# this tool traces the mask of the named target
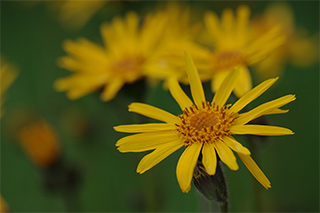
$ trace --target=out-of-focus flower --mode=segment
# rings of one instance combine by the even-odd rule
[[[58,14],[58,16],[61,22],[66,25],[70,28],[76,29],[81,27],[85,25],[99,9],[100,9],[106,4],[107,0],[92,1],[88,0],[83,0],[79,1],[73,0],[64,0],[60,1],[51,1],[49,2],[52,9],[54,9]]]
[[[129,12],[124,19],[116,16],[111,23],[102,25],[101,31],[105,47],[102,47],[83,38],[76,41],[66,41],[63,46],[65,50],[71,55],[63,57],[59,61],[60,66],[74,72],[72,76],[60,79],[55,82],[55,88],[59,91],[68,91],[67,96],[71,99],[76,99],[81,97],[102,87],[104,88],[100,98],[104,101],[109,101],[117,94],[124,84],[134,82],[151,72],[157,72],[157,69],[161,69],[159,62],[159,55],[164,47],[161,42],[165,24],[165,19],[159,16],[151,15],[146,16],[141,26],[140,20],[137,14],[133,12]]]
[[[18,134],[18,138],[24,150],[29,157],[35,165],[42,168],[46,168],[50,166],[57,161],[60,156],[61,152],[60,144],[55,131],[48,123],[43,120],[39,120],[33,121],[22,127]]]
[[[207,12],[204,17],[205,24],[208,32],[210,34],[213,47],[213,51],[208,51],[207,55],[208,67],[207,72],[211,73],[212,79],[212,89],[215,93],[220,86],[223,80],[236,65],[240,71],[240,78],[234,89],[234,94],[239,98],[252,88],[252,82],[250,73],[248,67],[262,60],[272,51],[280,45],[284,43],[285,37],[280,35],[280,28],[276,26],[269,30],[259,37],[253,38],[249,33],[249,21],[250,9],[244,5],[237,8],[236,17],[231,9],[223,9],[221,21],[215,13],[211,12]]]
[[[162,80],[168,78],[168,76],[173,76],[180,82],[187,84],[189,83],[184,67],[185,66],[184,59],[184,52],[187,51],[198,62],[204,61],[204,47],[197,43],[198,38],[202,32],[203,27],[202,20],[187,6],[181,3],[173,2],[169,2],[163,7],[158,8],[156,12],[157,16],[166,19],[166,23],[163,36],[163,46],[165,47],[159,62],[161,69],[148,73],[148,77]],[[205,80],[205,76],[200,75],[201,79]],[[198,67],[204,63],[197,63]]]
[[[5,63],[3,59],[0,59],[1,66],[0,73],[0,105],[1,109],[0,114],[0,118],[2,117],[3,113],[2,105],[3,105],[6,99],[4,96],[4,94],[13,82],[17,76],[17,72],[16,68],[12,65],[6,62]]]
[[[9,208],[6,202],[0,194],[0,213],[5,213],[10,212]]]
[[[295,26],[294,15],[289,5],[285,3],[273,3],[265,10],[264,14],[254,19],[252,27],[254,36],[261,36],[269,30],[276,24],[281,25],[281,34],[286,36],[286,40],[284,44],[275,49],[271,55],[264,60],[255,65],[255,67],[259,75],[264,78],[267,77],[276,76],[282,73],[286,64],[290,63],[296,66],[303,67],[309,66],[318,61],[319,47],[318,35],[308,36],[304,29],[297,29]]]
[[[237,69],[229,73],[216,93],[211,103],[205,100],[205,96],[197,70],[190,56],[186,54],[187,73],[189,78],[193,103],[186,95],[180,87],[176,79],[171,77],[169,80],[169,89],[172,95],[182,109],[183,113],[178,116],[149,105],[141,103],[133,103],[129,106],[129,110],[166,123],[122,125],[114,127],[115,131],[130,133],[139,133],[134,135],[124,137],[117,141],[116,145],[120,152],[140,152],[154,150],[153,152],[145,156],[140,162],[137,168],[137,172],[141,174],[145,172],[160,162],[168,156],[183,146],[187,147],[178,161],[176,172],[180,187],[183,192],[188,192],[191,186],[191,182],[196,164],[201,154],[202,156],[202,162],[208,175],[214,175],[216,171],[217,161],[216,153],[221,160],[232,170],[238,170],[238,166],[236,158],[231,150],[235,151],[254,177],[267,189],[271,187],[270,182],[250,156],[250,151],[239,143],[232,135],[240,134],[267,135],[290,135],[294,133],[287,128],[264,125],[252,125],[247,123],[254,119],[267,114],[285,113],[288,110],[283,110],[278,108],[296,99],[294,95],[288,95],[263,104],[245,113],[239,113],[244,107],[259,96],[271,86],[278,79],[276,78],[265,81],[247,93],[231,106],[225,104],[236,84],[238,79],[241,74],[241,70]]]

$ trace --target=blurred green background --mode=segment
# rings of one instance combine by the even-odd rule
[[[94,42],[102,44],[99,28],[101,23],[111,20],[114,15],[123,15],[126,11],[133,10],[143,13],[158,6],[156,2],[135,1],[129,2],[109,2],[92,17],[86,25],[76,30],[70,30],[58,21],[56,13],[44,2],[1,1],[1,55],[19,68],[19,75],[6,94],[7,100],[3,107],[7,110],[1,121],[1,193],[12,212],[66,212],[66,201],[71,205],[70,210],[80,212],[131,211],[192,212],[218,210],[205,201],[192,185],[191,191],[187,194],[182,193],[176,179],[175,168],[182,149],[173,154],[142,176],[135,172],[138,162],[147,153],[129,153],[123,154],[117,151],[114,143],[125,134],[117,133],[111,128],[116,125],[139,122],[140,117],[127,111],[127,106],[134,101],[141,101],[159,107],[175,114],[180,113],[178,106],[168,92],[164,90],[161,85],[146,88],[146,92],[138,96],[143,88],[133,91],[141,82],[124,87],[113,101],[105,103],[100,101],[98,91],[75,101],[68,100],[65,94],[56,92],[53,88],[53,82],[59,78],[70,74],[56,65],[57,59],[65,54],[62,48],[62,42],[66,39],[73,39],[84,37]],[[255,189],[256,181],[238,158],[239,170],[234,172],[225,167],[225,171],[229,187],[230,203],[230,210],[237,212],[253,211],[286,212],[319,212],[319,63],[304,68],[299,68],[289,65],[279,81],[262,96],[252,103],[251,107],[287,94],[296,94],[297,100],[285,107],[291,111],[287,114],[268,116],[268,121],[276,125],[291,128],[296,134],[292,136],[271,137],[266,144],[262,140],[257,159],[259,165],[271,182],[273,188],[266,190],[260,185]],[[63,150],[63,156],[68,166],[76,169],[80,181],[76,193],[70,199],[50,191],[44,184],[44,173],[33,165],[16,141],[15,123],[25,111],[35,113],[53,125],[60,139]],[[319,31],[319,1],[291,1],[290,4],[295,15],[296,25],[303,27],[312,35]],[[186,2],[200,12],[210,9],[219,13],[225,7],[235,8],[241,2],[197,1]],[[252,16],[261,13],[270,2],[247,2],[252,11]],[[209,84],[205,84],[208,99],[212,96]],[[256,207],[257,192],[260,196],[261,207]],[[259,84],[258,80],[254,77],[254,85]]]

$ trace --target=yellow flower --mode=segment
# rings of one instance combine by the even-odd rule
[[[40,167],[45,168],[53,164],[57,160],[60,155],[61,150],[60,146],[59,141],[53,128],[46,122],[42,120],[38,120],[30,123],[21,128],[18,135],[21,145],[26,153],[35,164]]]
[[[271,114],[284,113],[288,110],[283,110],[278,108],[296,99],[294,95],[288,95],[263,104],[245,113],[239,113],[244,107],[259,96],[271,86],[278,79],[276,78],[265,81],[247,93],[231,106],[225,104],[236,84],[241,72],[239,69],[228,74],[215,95],[211,103],[206,100],[200,79],[196,68],[190,56],[186,54],[187,73],[189,78],[193,103],[180,87],[176,79],[170,78],[168,83],[170,92],[181,108],[183,113],[178,116],[176,116],[160,109],[143,103],[133,103],[129,106],[129,110],[166,123],[136,124],[138,125],[122,125],[114,127],[115,131],[131,133],[139,133],[122,138],[116,142],[119,152],[141,152],[151,150],[155,151],[145,156],[140,162],[137,168],[137,173],[143,173],[151,168],[175,151],[183,146],[187,147],[178,161],[176,172],[177,177],[180,187],[183,192],[189,192],[191,185],[191,181],[196,163],[200,155],[202,155],[202,162],[208,174],[214,175],[216,170],[217,160],[216,154],[232,170],[237,170],[238,166],[236,158],[231,150],[235,151],[251,173],[265,188],[270,188],[271,186],[269,181],[254,161],[250,156],[250,151],[239,143],[232,135],[240,134],[267,135],[290,135],[294,133],[290,130],[282,127],[246,124],[254,119],[264,115]]]
[[[59,64],[62,67],[74,72],[72,76],[60,79],[55,82],[55,88],[60,91],[68,91],[68,97],[71,99],[76,99],[102,87],[104,87],[100,98],[105,101],[112,100],[125,83],[133,83],[148,73],[155,71],[159,66],[158,55],[161,51],[161,37],[164,27],[165,20],[160,17],[148,16],[145,19],[141,28],[139,18],[136,13],[129,12],[124,19],[118,17],[114,18],[111,24],[103,24],[101,28],[105,48],[91,42],[85,39],[80,39],[76,42],[72,41],[67,41],[63,44],[65,51],[71,54],[60,59]]]
[[[274,27],[263,35],[258,38],[251,38],[249,32],[249,17],[250,11],[248,7],[244,6],[238,7],[236,17],[234,15],[231,9],[223,9],[221,22],[216,14],[212,12],[207,12],[204,17],[205,24],[208,32],[210,34],[214,50],[207,53],[207,60],[209,61],[208,68],[212,76],[212,89],[215,93],[220,86],[222,82],[231,70],[236,66],[237,66],[240,71],[240,78],[234,89],[234,94],[239,98],[252,88],[252,82],[250,73],[248,67],[264,59],[270,52],[283,43],[285,39],[283,36],[279,36],[279,27]]]
[[[0,116],[1,118],[3,114],[2,105],[4,104],[5,100],[4,94],[13,82],[17,76],[17,72],[16,68],[12,65],[8,63],[4,62],[1,58],[0,63],[1,63],[0,76],[0,103],[1,109]]]
[[[287,62],[299,67],[307,67],[318,61],[319,50],[318,46],[319,42],[318,39],[319,35],[307,36],[305,30],[296,28],[294,22],[294,16],[293,12],[288,4],[281,2],[283,3],[274,3],[268,6],[263,15],[259,16],[253,20],[253,33],[256,37],[262,35],[276,24],[281,25],[281,33],[287,37],[287,38],[284,44],[274,50],[272,54],[264,60],[255,65],[258,74],[263,78],[278,75],[282,73]]]
[[[93,1],[85,0],[81,1],[67,0],[61,0],[63,1],[59,1],[49,2],[50,6],[58,13],[59,18],[61,22],[69,27],[74,29],[79,28],[86,24],[90,19],[98,10],[102,8],[107,1],[108,0],[98,1]]]

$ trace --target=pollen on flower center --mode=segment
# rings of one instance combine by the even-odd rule
[[[176,124],[176,128],[185,145],[190,145],[197,142],[200,143],[212,143],[219,139],[223,138],[222,137],[230,134],[230,128],[233,122],[238,115],[237,113],[229,113],[228,108],[216,106],[207,102],[200,106],[194,105],[184,110],[183,114],[178,116],[181,122],[178,124]]]
[[[222,52],[214,53],[212,56],[212,63],[215,71],[223,70],[228,69],[237,65],[246,63],[245,62],[245,58],[242,52],[236,51],[220,51]]]
[[[116,61],[112,66],[113,73],[118,76],[120,76],[130,82],[131,81],[135,81],[140,75],[141,71],[141,67],[144,61],[144,58],[140,56],[136,56],[138,57],[129,57]]]

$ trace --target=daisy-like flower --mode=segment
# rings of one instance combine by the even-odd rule
[[[3,114],[2,106],[4,103],[6,99],[4,96],[5,93],[16,78],[17,76],[17,71],[15,67],[13,65],[6,62],[2,59],[0,59],[1,66],[0,71],[0,107],[1,105],[0,118],[1,118]]]
[[[255,178],[267,189],[271,187],[270,182],[254,161],[250,156],[250,151],[239,143],[232,135],[252,134],[255,135],[290,135],[294,133],[291,130],[281,127],[262,125],[254,125],[248,124],[251,120],[267,114],[283,113],[288,111],[278,108],[296,99],[294,95],[288,95],[266,103],[259,106],[245,113],[239,113],[243,108],[269,88],[278,78],[270,79],[262,83],[247,93],[231,106],[225,104],[234,87],[241,72],[240,70],[230,72],[219,88],[211,103],[206,100],[200,79],[196,68],[190,56],[186,54],[186,63],[193,101],[183,92],[176,79],[170,78],[168,83],[170,91],[172,95],[182,109],[183,113],[177,116],[155,107],[141,103],[132,103],[129,107],[129,111],[138,113],[165,123],[161,123],[122,125],[114,127],[115,131],[131,133],[139,133],[134,135],[124,137],[117,141],[116,145],[120,152],[141,152],[151,150],[155,151],[145,156],[140,162],[137,168],[137,172],[141,174],[153,167],[172,153],[184,146],[186,147],[177,164],[176,173],[180,187],[183,192],[189,192],[191,185],[191,181],[193,174],[199,155],[202,155],[202,162],[206,170],[209,175],[214,175],[216,171],[217,161],[217,156],[232,170],[238,170],[238,165],[232,150],[236,152],[242,161]]]
[[[85,25],[91,18],[94,14],[106,4],[107,0],[99,1],[86,1],[88,0],[81,1],[67,0],[64,0],[60,1],[48,2],[53,9],[58,13],[59,18],[61,22],[69,27],[74,29],[79,28]]]
[[[161,17],[148,15],[144,20],[141,27],[140,19],[136,13],[129,12],[124,19],[118,17],[114,18],[111,24],[103,24],[101,28],[102,35],[105,47],[100,46],[85,39],[80,39],[77,41],[66,41],[62,47],[71,55],[63,57],[59,61],[59,65],[73,72],[71,76],[57,80],[55,83],[55,88],[60,91],[68,91],[67,96],[71,99],[76,99],[96,90],[103,88],[101,99],[107,101],[112,99],[122,87],[125,83],[133,83],[154,70],[159,68],[158,58],[159,54],[162,50],[161,36],[164,28],[165,19]]]
[[[255,65],[255,68],[260,77],[264,78],[281,74],[285,68],[286,63],[290,63],[295,66],[302,67],[310,66],[319,60],[319,35],[307,36],[306,30],[302,28],[297,28],[295,25],[295,19],[293,11],[288,4],[281,2],[283,3],[274,3],[269,5],[263,14],[255,18],[252,25],[254,35],[262,35],[276,24],[281,24],[281,33],[287,37],[287,38],[284,44],[274,50],[273,53],[264,60]]]
[[[250,73],[248,67],[264,59],[270,52],[283,43],[285,39],[283,36],[279,36],[279,28],[276,26],[258,38],[251,38],[249,32],[249,17],[250,11],[248,7],[244,6],[238,7],[236,17],[234,15],[232,9],[223,9],[221,22],[215,13],[211,12],[207,12],[204,17],[205,24],[211,40],[213,44],[213,51],[209,51],[207,55],[208,65],[208,70],[206,70],[212,74],[212,89],[215,93],[220,86],[222,82],[231,70],[236,66],[237,66],[240,71],[240,78],[234,89],[234,94],[239,98],[252,88],[252,82]]]

